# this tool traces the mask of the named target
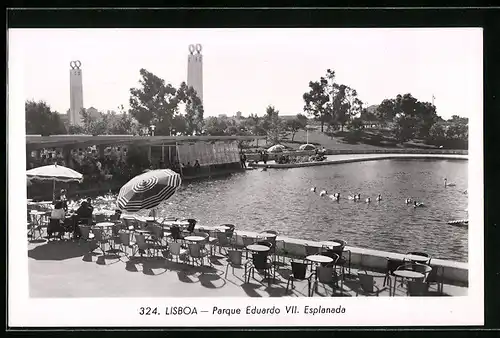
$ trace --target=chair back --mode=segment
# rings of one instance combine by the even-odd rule
[[[255,240],[254,238],[246,236],[245,234],[242,238],[243,244],[243,246],[247,247],[246,246],[254,244]]]
[[[306,245],[305,246],[306,256],[314,255],[319,254],[320,250],[321,252],[320,248],[312,246]]]
[[[190,256],[194,258],[198,258],[202,257],[201,248],[200,244],[196,243],[190,243],[189,245],[188,243],[188,248]]]
[[[363,273],[359,273],[358,276],[360,282],[360,286],[363,291],[369,293],[373,293],[374,291],[374,279],[372,275],[365,274]]]
[[[229,245],[230,243],[230,241],[228,237],[227,237],[225,232],[218,232],[220,231],[216,232],[216,236],[218,241],[220,245]]]
[[[145,236],[142,234],[135,234],[135,238],[137,245],[139,249],[143,249],[147,247],[147,242],[146,244]]]
[[[408,292],[410,296],[423,296],[427,294],[428,288],[426,283],[419,281],[408,281]]]
[[[176,225],[170,227],[170,231],[171,235],[174,240],[177,240],[182,238],[180,228]]]
[[[413,270],[420,273],[424,274],[424,280],[425,282],[427,278],[431,271],[433,270],[432,267],[431,267],[427,265],[418,263],[414,263],[413,266]]]
[[[328,265],[335,265],[339,258],[339,255],[337,254],[333,251],[329,249],[324,249],[321,253],[321,255],[329,257],[333,259],[333,262],[331,263],[326,264]]]
[[[122,218],[122,220],[126,228],[126,229],[131,230],[135,229],[134,228],[134,220],[130,218]]]
[[[404,264],[405,263],[401,260],[396,259],[386,258],[387,259],[386,272],[387,274],[392,275],[394,271],[396,271],[400,266]]]
[[[298,262],[291,262],[292,272],[293,277],[296,279],[304,279],[306,278],[307,264]]]
[[[91,230],[89,226],[80,226],[81,237],[86,240],[90,239],[89,238],[90,232]]]
[[[317,278],[320,283],[330,283],[334,281],[334,268],[332,267],[324,267],[320,266],[316,268],[316,274]]]
[[[156,239],[160,239],[163,238],[163,230],[160,226],[156,225],[151,225],[150,228],[152,233]]]
[[[194,230],[197,223],[197,220],[193,219],[187,219],[187,220],[189,224],[187,228],[187,231],[190,233],[192,233]]]
[[[234,265],[241,265],[242,263],[242,251],[233,250],[229,250],[228,253],[228,258],[230,263]]]
[[[439,267],[435,265],[429,273],[426,279],[426,282],[430,283],[435,282],[441,282],[442,280],[442,276],[439,275],[438,271]]]
[[[130,244],[130,234],[126,232],[119,232],[119,237],[122,245],[129,246]]]
[[[93,228],[92,231],[94,235],[96,240],[99,241],[104,241],[104,234],[102,229],[100,228]]]
[[[263,270],[267,269],[268,266],[267,261],[267,254],[265,253],[253,253],[252,258],[252,262],[254,266],[257,270]]]
[[[169,243],[169,250],[172,255],[180,255],[181,243],[177,242],[172,242],[174,243]]]

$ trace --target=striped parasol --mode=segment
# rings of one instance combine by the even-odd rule
[[[151,209],[157,207],[161,202],[170,198],[181,184],[181,178],[179,174],[169,169],[162,169],[160,170],[152,170],[137,176],[132,179],[121,188],[117,200],[118,207],[123,210],[130,212],[135,212],[146,209]]]

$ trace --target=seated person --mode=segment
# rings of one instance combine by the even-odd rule
[[[53,233],[58,233],[60,238],[61,237],[64,230],[62,226],[63,221],[64,223],[65,216],[65,212],[63,208],[63,204],[61,201],[57,201],[55,205],[53,210],[52,210],[49,224],[47,228],[47,233],[49,238],[52,237]]]
[[[82,222],[80,221],[85,220],[88,222],[92,220],[92,216],[93,210],[92,206],[89,205],[87,201],[83,201],[78,209],[76,213],[76,215],[78,222]]]

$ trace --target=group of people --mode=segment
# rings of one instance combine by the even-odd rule
[[[65,189],[62,189],[58,198],[53,201],[54,208],[51,212],[50,219],[47,231],[49,238],[52,237],[56,232],[60,238],[64,232],[73,232],[73,238],[76,239],[80,238],[81,234],[80,228],[79,226],[83,224],[88,225],[92,224],[92,220],[94,207],[92,205],[92,199],[88,198],[82,202],[76,212],[71,212],[68,208],[68,202]]]

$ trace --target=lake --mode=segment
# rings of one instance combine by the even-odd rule
[[[223,178],[186,182],[172,198],[160,206],[161,214],[199,219],[199,225],[216,225],[224,223],[234,223],[237,230],[259,231],[272,229],[287,237],[315,240],[342,239],[352,246],[402,253],[409,251],[424,251],[436,258],[466,262],[468,255],[468,229],[446,224],[450,220],[467,218],[468,196],[462,192],[467,189],[468,175],[468,161],[425,159],[390,159],[302,168],[287,169],[251,170]],[[327,189],[329,195],[339,191],[342,198],[338,203],[327,197],[319,197],[319,191]],[[426,207],[418,208],[404,204],[407,197],[423,202]],[[361,202],[348,201],[347,196],[356,193],[361,194]],[[455,187],[444,187],[445,176],[449,183],[456,183]],[[382,194],[382,202],[375,201],[378,194]],[[364,203],[367,197],[371,197],[372,203]],[[313,186],[317,187],[316,194],[310,191]]]

